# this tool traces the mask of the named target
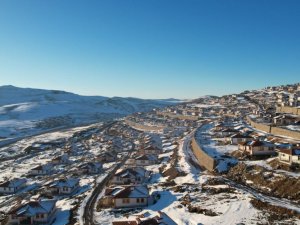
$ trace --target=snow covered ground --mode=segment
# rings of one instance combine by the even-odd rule
[[[290,130],[296,131],[300,131],[300,126],[298,125],[291,125],[284,127]]]
[[[229,153],[235,150],[237,150],[237,146],[233,145],[223,145],[225,144],[219,145],[211,136],[211,132],[210,132],[213,127],[213,123],[209,123],[202,126],[196,131],[196,135],[195,136],[198,143],[205,152],[216,159],[218,162],[216,169],[220,172],[224,172],[228,170],[230,166],[231,165],[235,165],[238,161],[235,159],[231,157],[227,156],[224,154]]]
[[[172,187],[166,187],[162,185],[167,180],[159,172],[159,168],[167,162],[165,160],[160,164],[144,167],[148,170],[153,172],[153,176],[148,185],[152,192],[159,193],[160,199],[153,205],[139,209],[126,209],[122,210],[104,209],[99,212],[95,212],[96,220],[100,225],[109,225],[114,221],[126,220],[128,218],[134,218],[134,215],[149,214],[153,214],[158,211],[164,212],[175,222],[179,225],[198,225],[202,224],[209,225],[225,225],[247,224],[268,223],[263,212],[253,207],[250,200],[259,196],[251,192],[226,184],[210,184],[209,181],[215,179],[221,179],[216,175],[212,175],[205,171],[201,171],[197,165],[197,161],[193,155],[190,147],[190,143],[193,132],[179,141],[178,152],[178,165],[185,174],[174,179],[176,185]],[[168,151],[160,155],[160,158],[170,157],[172,152]],[[201,213],[193,212],[189,207],[203,210],[207,213]],[[164,139],[162,142],[164,146],[170,146],[170,142]],[[189,206],[185,206],[185,199],[189,199]],[[222,154],[227,151],[222,148],[219,153]],[[215,146],[210,142],[210,146]],[[214,151],[218,152],[218,148]],[[213,190],[217,190],[214,194]]]
[[[179,102],[174,99],[168,100],[146,100],[134,98],[123,98],[115,97],[111,98],[99,96],[82,96],[62,91],[52,90],[47,90],[24,88],[20,88],[12,86],[0,86],[0,141],[9,138],[23,137],[29,135],[36,134],[43,131],[59,127],[67,127],[95,122],[104,121],[120,117],[137,112],[149,111],[153,109],[175,104]]]

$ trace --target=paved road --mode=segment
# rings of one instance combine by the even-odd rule
[[[130,155],[129,153],[122,161],[118,163],[112,171],[107,175],[103,181],[98,184],[98,185],[94,190],[91,196],[87,202],[85,208],[84,207],[83,219],[84,225],[95,225],[94,218],[94,214],[95,204],[97,203],[97,199],[100,194],[102,191],[106,186],[109,181],[116,172],[125,162],[129,157]]]

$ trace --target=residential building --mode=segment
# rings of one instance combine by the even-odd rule
[[[26,185],[26,179],[24,178],[17,178],[10,180],[1,182],[0,185],[0,194],[13,194],[24,188]]]
[[[280,149],[278,152],[278,158],[280,162],[289,164],[291,165],[295,164],[300,165],[300,149]]]
[[[25,203],[19,205],[10,210],[8,214],[8,224],[19,224],[17,225],[26,224],[34,225],[38,224],[49,225],[53,222],[55,218],[56,208],[56,200],[38,200],[36,201],[32,201]]]

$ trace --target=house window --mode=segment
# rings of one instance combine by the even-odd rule
[[[144,198],[141,198],[141,203],[144,203]]]
[[[128,203],[126,204],[130,203],[130,199],[122,199],[122,203]]]
[[[38,219],[43,218],[43,214],[37,214],[36,217]]]
[[[138,197],[137,199],[137,203],[140,203],[140,199]]]

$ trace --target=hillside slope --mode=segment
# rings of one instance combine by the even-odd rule
[[[124,116],[137,112],[148,111],[154,108],[163,107],[174,103],[174,101],[164,100],[146,100],[134,98],[127,98],[115,97],[111,98],[99,96],[82,96],[64,91],[24,88],[20,88],[12,86],[0,86],[0,136],[2,139],[12,137],[17,137],[52,128],[75,125],[93,122],[99,122]]]

